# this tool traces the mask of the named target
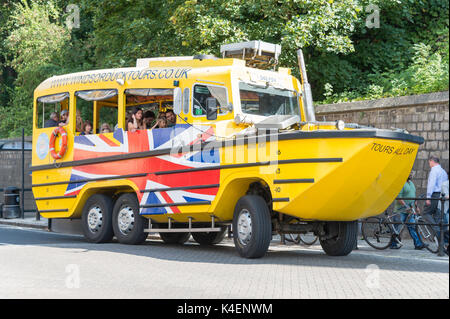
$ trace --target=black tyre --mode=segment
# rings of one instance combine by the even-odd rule
[[[160,236],[163,241],[167,244],[184,244],[189,239],[190,235],[190,233],[185,232],[182,232],[178,233],[159,233]]]
[[[224,239],[226,232],[227,228],[223,226],[222,231],[216,232],[194,232],[193,231],[192,236],[195,241],[201,245],[214,245],[219,243]]]
[[[87,241],[94,243],[103,243],[110,242],[113,237],[112,219],[113,201],[109,196],[102,194],[93,194],[86,202],[83,208],[82,216],[81,220],[83,233]]]
[[[421,218],[420,217],[417,221],[416,231],[419,235],[422,242],[427,245],[426,249],[433,253],[437,253],[439,249],[439,242],[436,234],[434,230],[431,226],[427,225],[424,225],[425,221]]]
[[[113,226],[114,234],[120,243],[134,245],[144,243],[148,235],[149,234],[143,231],[148,227],[148,220],[139,214],[139,205],[136,194],[132,193],[123,193],[117,200],[114,206],[113,213]]]
[[[362,221],[361,229],[362,235],[365,241],[373,248],[381,250],[385,249],[391,245],[393,239],[392,235],[392,231],[388,224],[382,218],[374,217],[370,217]]]
[[[358,227],[356,220],[351,222],[327,222],[326,228],[328,235],[328,239],[320,239],[320,243],[323,249],[327,255],[334,256],[344,256],[349,254],[353,250],[356,245]]]
[[[241,256],[247,258],[260,258],[267,252],[272,236],[272,229],[270,213],[268,206],[262,197],[253,195],[246,195],[239,199],[235,207],[233,221],[233,237],[236,249]]]

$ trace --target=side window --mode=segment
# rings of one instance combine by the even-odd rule
[[[82,135],[96,134],[101,133],[113,132],[114,127],[117,123],[118,95],[117,90],[112,89],[110,90],[95,90],[77,91],[75,94],[76,98],[77,130]],[[109,129],[103,131],[103,128],[109,128]]]
[[[36,124],[36,128],[57,127],[61,119],[61,112],[64,110],[68,112],[69,106],[69,93],[61,93],[52,95],[40,97],[37,99],[36,116],[37,120]]]
[[[206,115],[206,99],[211,97],[215,98],[217,102],[217,106],[219,107],[219,114],[227,112],[221,107],[226,107],[228,102],[227,97],[227,91],[225,87],[216,86],[208,85],[201,85],[197,84],[194,86],[193,103],[193,116],[201,116]]]
[[[185,88],[183,94],[183,113],[188,114],[189,112],[189,106],[190,92],[189,88]]]
[[[176,117],[171,111],[173,108],[173,98],[174,90],[172,89],[160,88],[139,88],[135,89],[125,89],[126,101],[126,130],[130,129],[132,131],[143,129],[164,128],[170,127],[176,125]]]

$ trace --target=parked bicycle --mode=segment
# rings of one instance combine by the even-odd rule
[[[285,240],[296,244],[303,244],[308,246],[312,245],[316,243],[318,239],[318,236],[317,236],[312,233],[308,233],[302,234],[304,233],[300,234],[286,234],[285,236]]]
[[[385,212],[383,217],[370,217],[362,221],[362,227],[361,229],[364,240],[372,247],[381,250],[388,248],[394,240],[399,246],[403,246],[400,235],[404,228],[408,226],[408,222],[413,215],[415,220],[414,227],[422,242],[427,245],[426,249],[433,253],[437,253],[439,246],[438,239],[435,232],[431,226],[427,225],[427,223],[414,207],[411,207],[406,211],[408,214],[404,222],[397,222],[396,220],[400,213],[394,213],[390,215],[386,212]],[[396,227],[394,227],[394,223],[397,223]]]

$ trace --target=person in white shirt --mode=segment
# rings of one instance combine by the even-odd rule
[[[431,170],[428,177],[427,190],[427,197],[426,204],[424,210],[424,218],[429,222],[438,224],[441,219],[441,212],[439,207],[441,195],[441,188],[443,183],[448,180],[448,176],[445,170],[440,166],[439,162],[440,162],[439,158],[435,156],[431,156],[429,159],[429,163]],[[440,230],[438,226],[433,226],[433,227],[439,239],[440,234]],[[445,232],[444,240],[448,243],[448,232]]]

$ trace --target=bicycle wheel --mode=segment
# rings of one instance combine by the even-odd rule
[[[388,248],[392,241],[392,231],[388,224],[387,224],[383,218],[374,217],[370,217],[362,221],[361,232],[362,230],[362,235],[365,241],[372,247],[376,249],[382,250]]]
[[[318,239],[318,236],[317,236],[312,233],[306,233],[304,234],[299,234],[300,240],[303,244],[308,245],[312,245],[316,243]]]
[[[425,225],[425,221],[421,218],[417,220],[417,222],[416,231],[419,235],[423,243],[429,245],[425,248],[433,253],[437,253],[439,249],[439,242],[436,234],[432,227],[428,225]]]
[[[297,234],[292,234],[288,233],[290,234],[285,234],[285,240],[296,244],[299,244],[301,240],[299,235]]]

